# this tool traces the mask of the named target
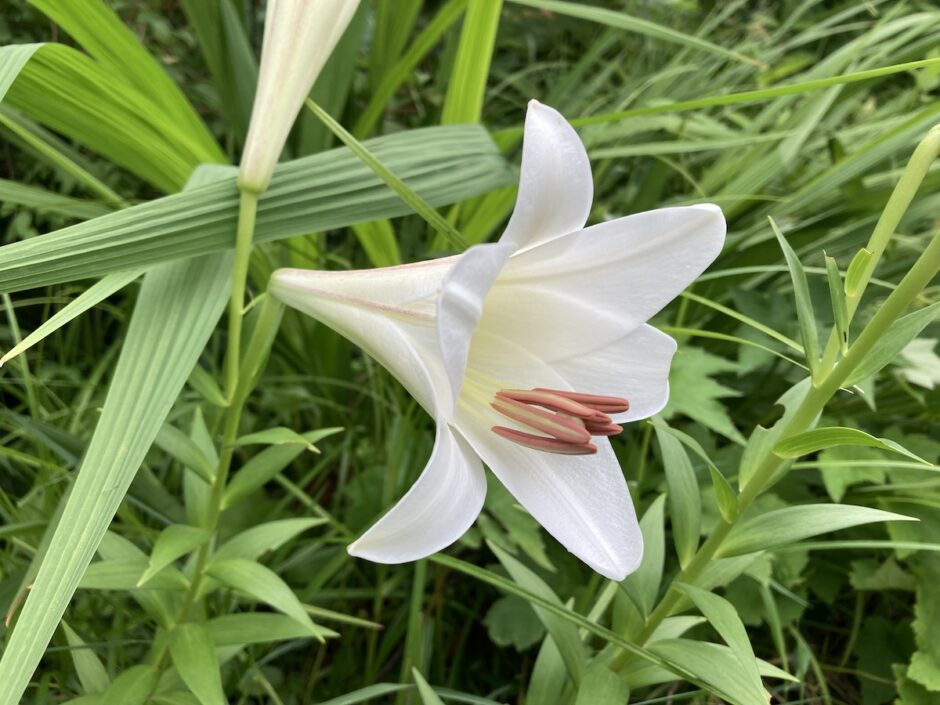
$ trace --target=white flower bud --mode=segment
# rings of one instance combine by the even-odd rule
[[[359,0],[268,0],[259,77],[247,138],[240,166],[239,185],[243,190],[262,192],[266,189],[291,128],[320,71],[348,25],[359,4]]]

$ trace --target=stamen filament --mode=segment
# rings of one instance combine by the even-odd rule
[[[590,434],[585,428],[584,422],[579,419],[533,407],[520,402],[497,395],[496,399],[490,404],[492,408],[501,414],[521,424],[565,442],[579,444],[587,442],[590,438]]]
[[[547,438],[505,427],[494,426],[490,429],[498,435],[517,444],[531,449],[551,452],[559,454],[578,455],[595,454],[598,447],[589,442],[577,443],[571,443],[552,438]]]

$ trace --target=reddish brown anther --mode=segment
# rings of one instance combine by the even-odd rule
[[[498,435],[525,447],[543,451],[567,454],[587,454],[597,452],[597,447],[589,442],[590,436],[613,436],[623,431],[622,427],[614,423],[608,414],[620,413],[629,409],[628,400],[617,397],[589,394],[542,388],[529,390],[511,389],[497,391],[491,405],[494,410],[524,427],[545,435],[538,435],[502,426],[493,426],[491,430]]]

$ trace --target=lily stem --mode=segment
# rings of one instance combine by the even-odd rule
[[[937,233],[897,287],[885,301],[849,349],[847,353],[821,381],[819,385],[811,388],[783,430],[778,440],[783,440],[809,429],[825,406],[889,327],[916,298],[940,270],[940,233]],[[686,566],[673,581],[666,594],[647,618],[643,628],[634,640],[637,645],[643,646],[679,602],[681,595],[675,583],[694,583],[702,571],[717,554],[723,542],[735,525],[734,521],[722,520]],[[737,498],[740,517],[760,494],[772,484],[785,461],[768,448],[759,464]],[[611,667],[618,668],[626,662],[628,653],[621,651],[612,660]]]
[[[206,517],[205,527],[211,536],[215,534],[222,509],[226,484],[233,457],[240,421],[250,382],[241,375],[241,350],[242,328],[245,310],[245,290],[259,193],[243,190],[241,194],[229,310],[227,349],[225,363],[225,395],[228,405],[224,415],[223,428],[218,465],[212,482]],[[209,561],[212,542],[212,538],[199,548],[191,580],[175,624],[183,623],[189,620],[198,596]],[[164,667],[167,655],[164,643],[155,655],[155,661],[160,668]],[[258,362],[251,353],[256,346],[252,340],[247,361],[253,365]],[[264,311],[270,311],[269,306],[265,305]],[[269,315],[278,315],[274,311]]]
[[[940,156],[940,124],[930,129],[924,139],[917,146],[895,187],[865,247],[871,254],[867,262],[856,291],[846,297],[846,304],[848,316],[847,324],[851,323],[866,288],[890,240],[934,161]],[[819,369],[821,374],[828,374],[834,367],[841,345],[837,330],[833,330],[826,344]]]

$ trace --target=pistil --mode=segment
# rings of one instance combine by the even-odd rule
[[[497,412],[537,434],[503,426],[494,426],[490,429],[501,437],[531,449],[564,454],[592,454],[597,452],[597,448],[590,440],[591,436],[611,436],[619,434],[624,429],[613,422],[609,414],[621,413],[629,409],[628,400],[619,397],[598,395],[540,388],[530,390],[504,389],[497,392],[490,406]]]

